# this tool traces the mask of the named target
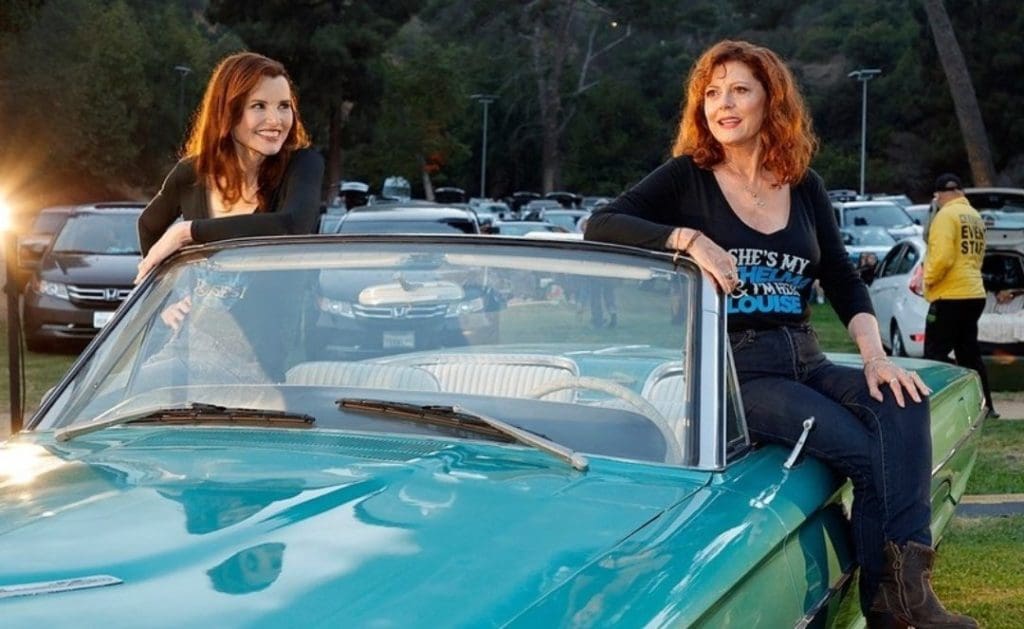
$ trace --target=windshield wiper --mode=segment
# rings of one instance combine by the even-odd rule
[[[156,410],[149,410],[139,413],[121,415],[89,423],[67,427],[56,431],[55,439],[60,442],[107,428],[134,422],[158,422],[172,424],[223,423],[232,425],[303,428],[312,427],[316,420],[312,415],[284,411],[224,406],[195,402],[182,407],[163,408]]]
[[[503,436],[549,453],[568,462],[575,470],[586,471],[589,467],[589,462],[586,457],[545,437],[497,419],[457,405],[425,405],[376,399],[354,398],[342,398],[336,401],[340,408],[377,413],[385,416],[449,427],[496,436]]]

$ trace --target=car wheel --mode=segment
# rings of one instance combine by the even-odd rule
[[[898,324],[894,321],[891,327],[891,338],[890,340],[891,352],[893,356],[902,357],[908,356]]]

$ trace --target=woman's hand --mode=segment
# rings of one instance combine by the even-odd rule
[[[172,304],[162,311],[160,315],[162,321],[176,333],[180,330],[181,325],[191,308],[191,300],[189,295]]]
[[[714,280],[721,291],[726,294],[734,290],[740,283],[737,273],[737,266],[734,257],[704,234],[687,228],[676,228],[672,233],[669,239],[672,248],[691,256],[701,269]]]
[[[191,235],[191,220],[173,224],[168,228],[158,241],[154,244],[138,266],[138,272],[132,283],[136,284],[140,283],[150,271],[183,246],[192,242]]]
[[[871,397],[879,401],[883,399],[881,387],[889,386],[899,407],[905,407],[904,394],[904,389],[913,401],[920,403],[922,395],[926,395],[931,392],[917,373],[905,370],[897,366],[887,357],[883,355],[864,361],[864,372]]]

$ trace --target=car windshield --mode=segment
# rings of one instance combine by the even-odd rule
[[[55,429],[133,417],[200,404],[311,415],[318,430],[347,430],[426,434],[456,439],[486,439],[475,433],[391,419],[381,414],[338,408],[340,398],[378,400],[430,408],[445,405],[492,417],[582,453],[684,465],[697,461],[694,398],[698,374],[692,373],[697,274],[687,265],[675,268],[667,257],[622,253],[584,242],[573,247],[481,239],[350,237],[319,236],[297,241],[225,245],[189,251],[143,286],[107,329],[104,339],[73,368],[69,380],[46,399],[34,428]],[[161,315],[185,301],[190,309],[179,327],[171,329]]]
[[[977,211],[992,210],[1009,213],[1024,213],[1024,193],[973,192],[967,193],[968,200]]]
[[[88,254],[119,255],[140,255],[137,231],[137,222],[139,214],[134,212],[110,212],[108,213],[83,213],[70,216],[54,240],[53,249],[55,253],[66,252]]]
[[[844,224],[850,226],[867,226],[898,227],[913,224],[912,220],[902,207],[893,203],[878,203],[873,205],[855,206],[849,206],[845,208],[845,219]]]

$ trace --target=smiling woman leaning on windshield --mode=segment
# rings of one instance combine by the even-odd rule
[[[168,175],[162,187],[139,218],[139,240],[144,258],[140,264],[136,283],[164,259],[186,244],[247,236],[312,233],[318,216],[324,165],[321,157],[312,148],[298,111],[294,86],[282,64],[259,54],[244,52],[225,57],[214,70],[186,143],[185,154]]]
[[[928,583],[932,561],[929,499],[931,455],[928,389],[917,375],[895,365],[885,356],[866,288],[849,261],[821,178],[808,167],[816,144],[808,114],[789,68],[770,50],[744,42],[722,40],[699,57],[689,77],[673,158],[608,206],[594,213],[587,227],[586,238],[687,253],[727,294],[729,334],[751,435],[758,440],[793,445],[800,437],[805,419],[814,415],[818,420],[806,439],[806,450],[852,480],[854,489],[852,532],[860,571],[861,608],[873,628],[905,623],[916,626],[975,627],[974,620],[945,611]],[[825,357],[809,324],[811,286],[818,279],[863,356],[863,370],[834,365]]]

